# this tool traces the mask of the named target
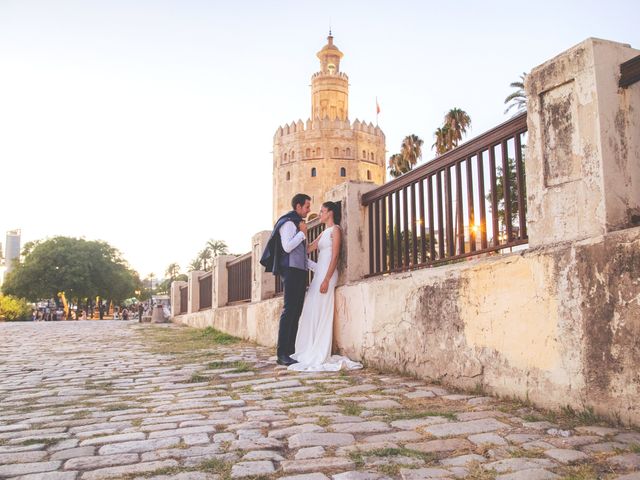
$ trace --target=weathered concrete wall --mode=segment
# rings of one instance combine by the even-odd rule
[[[276,346],[279,317],[283,307],[283,297],[277,297],[272,299],[254,303],[249,303],[211,309],[193,313],[175,316],[173,318],[173,322],[199,328],[211,326],[226,333],[267,346]]]
[[[467,262],[445,267],[379,277],[339,287],[336,292],[335,343],[341,352],[381,369],[403,371],[422,377],[440,379],[449,384],[469,388],[480,384],[494,394],[527,397],[539,405],[554,408],[569,404],[578,408],[588,405],[605,415],[619,415],[625,421],[640,424],[640,269],[640,229],[636,228],[573,244],[567,244]]]

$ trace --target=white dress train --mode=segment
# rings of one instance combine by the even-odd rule
[[[337,227],[333,226],[324,230],[318,242],[318,261],[314,269],[314,276],[306,294],[295,343],[295,353],[290,356],[299,362],[288,366],[289,370],[310,372],[325,371],[337,371],[343,369],[357,369],[362,368],[362,364],[355,362],[344,356],[331,355],[333,332],[334,306],[334,294],[338,273],[336,268],[330,280],[327,294],[320,293],[320,286],[326,275],[331,261],[332,251],[332,232]]]

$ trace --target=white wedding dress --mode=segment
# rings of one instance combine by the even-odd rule
[[[334,307],[334,293],[338,275],[337,268],[330,279],[328,290],[325,294],[320,293],[320,288],[330,265],[332,253],[332,234],[336,226],[332,226],[324,230],[318,242],[318,262],[313,266],[314,276],[306,294],[300,319],[295,345],[295,353],[290,356],[299,362],[288,366],[289,370],[310,372],[327,371],[338,371],[342,369],[357,369],[362,368],[362,364],[350,360],[346,357],[331,354],[333,331]]]

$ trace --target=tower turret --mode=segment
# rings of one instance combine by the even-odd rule
[[[340,71],[340,61],[344,54],[333,44],[333,37],[330,33],[327,38],[328,43],[316,54],[320,61],[320,71],[312,75],[312,119],[321,119],[328,118],[331,120],[339,119],[345,121],[348,117],[348,76]]]

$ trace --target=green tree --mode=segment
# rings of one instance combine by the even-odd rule
[[[443,125],[434,131],[435,142],[432,146],[436,151],[436,155],[441,155],[457,147],[463,137],[467,132],[471,125],[471,118],[465,111],[459,108],[453,108],[445,115]]]
[[[526,110],[526,100],[527,102],[526,93],[524,87],[525,77],[526,79],[526,73],[523,72],[520,76],[520,80],[510,84],[510,87],[516,89],[516,90],[506,97],[504,101],[508,106],[504,113],[507,114],[513,107],[516,110],[514,115]]]
[[[206,247],[210,250],[213,257],[218,257],[216,256],[228,254],[228,248],[227,244],[223,241],[210,239],[207,243]]]
[[[507,173],[509,180],[510,219],[512,225],[517,224],[516,219],[518,218],[519,210],[517,184],[517,178],[514,158],[507,158]],[[506,224],[506,214],[504,194],[505,177],[502,166],[497,166],[496,188],[497,204],[497,216],[501,231]],[[492,193],[490,190],[486,196],[487,200],[491,201]],[[524,180],[522,184],[523,190],[526,186]],[[526,199],[526,189],[522,194]],[[489,205],[491,211],[491,202]]]
[[[392,177],[396,178],[405,173],[405,169],[403,159],[401,154],[393,154],[389,159],[388,164],[389,172]]]
[[[402,142],[400,153],[392,155],[389,159],[388,165],[390,176],[397,177],[412,170],[420,159],[422,158],[422,146],[424,142],[416,134],[412,134],[405,137]]]
[[[31,312],[31,308],[25,299],[16,297],[9,295],[0,295],[0,321],[18,321],[30,319]]]
[[[169,265],[165,271],[165,275],[172,281],[178,276],[180,271],[180,267],[178,263],[174,262],[170,264]]]
[[[67,298],[77,303],[82,300],[87,300],[91,303],[97,296],[119,302],[131,296],[140,286],[139,276],[126,263],[119,251],[103,241],[95,241],[66,237],[55,237],[47,240],[38,242],[29,250],[20,264],[8,274],[2,287],[3,293],[25,298],[32,301],[43,299],[57,298],[58,292],[64,292]]]
[[[202,260],[198,257],[197,257],[191,261],[188,267],[188,272],[195,271],[201,271],[202,269]]]
[[[212,263],[211,261],[213,257],[211,250],[207,247],[206,247],[201,251],[199,252],[198,257],[201,260],[203,269],[205,271],[210,271],[212,267]]]

